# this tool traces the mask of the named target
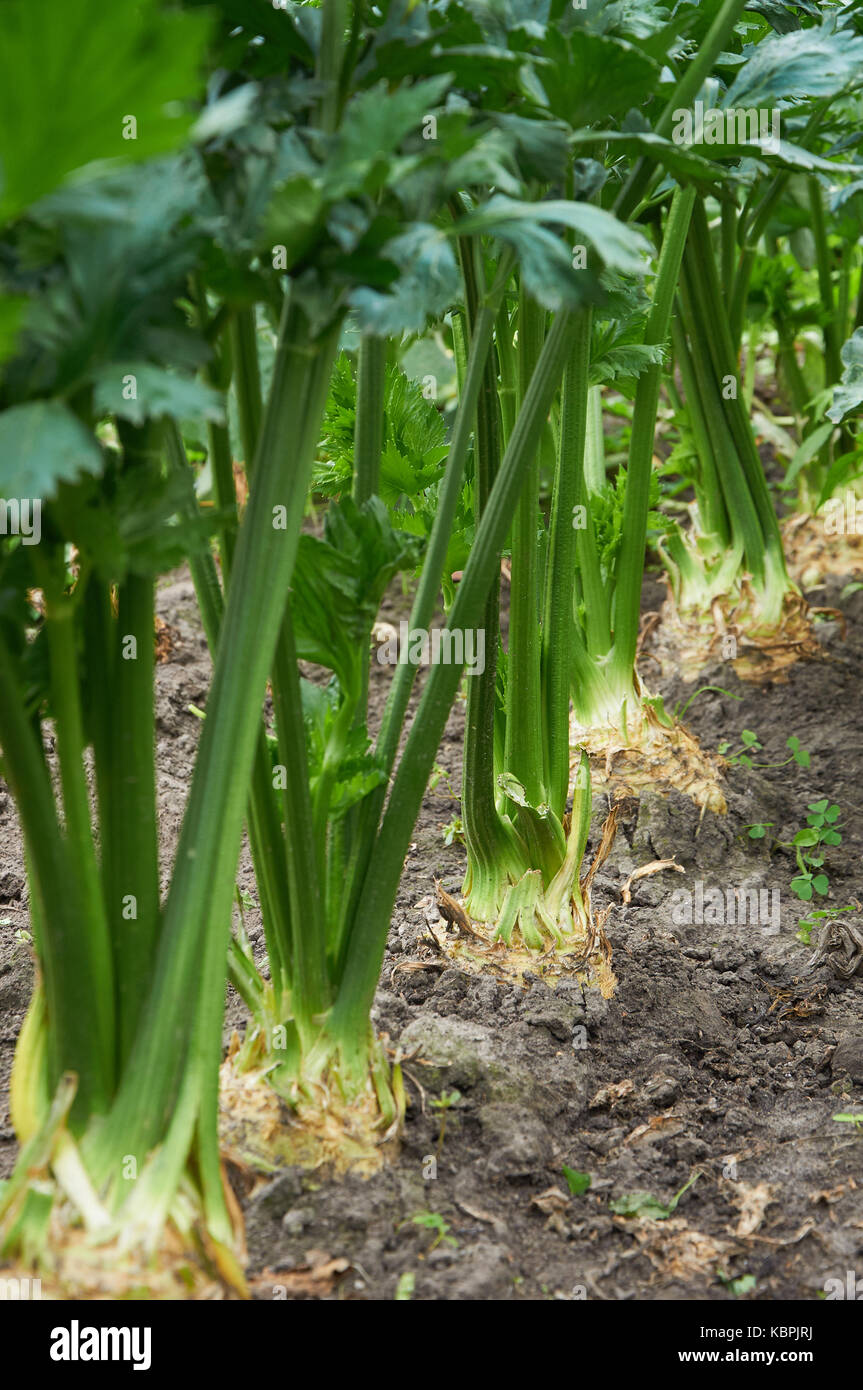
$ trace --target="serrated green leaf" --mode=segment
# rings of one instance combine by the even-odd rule
[[[362,285],[352,293],[351,302],[362,330],[384,336],[392,336],[423,331],[429,319],[441,317],[459,293],[459,273],[451,241],[446,235],[430,224],[416,224],[386,244],[381,254],[398,268],[400,274],[386,294]]]
[[[364,727],[354,726],[337,758],[335,775],[328,801],[328,817],[330,821],[340,819],[353,806],[386,780],[386,770],[370,747],[370,740]],[[341,699],[340,687],[337,678],[325,686],[301,677],[301,695],[308,750],[310,784],[313,796],[327,756],[332,757],[332,740]]]
[[[436,111],[452,80],[449,74],[441,74],[412,84],[404,84],[393,91],[384,81],[352,98],[345,110],[338,132],[328,153],[323,172],[326,196],[331,202],[363,192],[371,192],[387,179],[389,159],[409,135],[421,136],[424,117]]]
[[[624,344],[613,348],[590,363],[590,384],[606,384],[624,378],[630,379],[639,377],[652,365],[663,365],[666,355],[665,350],[661,345],[641,344]]]
[[[224,417],[224,400],[220,393],[199,380],[182,377],[149,363],[125,363],[102,367],[94,376],[94,403],[97,410],[119,416],[139,425],[146,419],[170,417],[180,421],[184,419],[207,420],[222,424]]]
[[[24,227],[33,241],[33,259],[44,260],[48,245],[50,270],[28,310],[17,356],[4,369],[10,399],[75,391],[104,368],[127,362],[169,363],[174,370],[194,373],[209,354],[202,336],[192,328],[180,304],[209,229],[204,178],[197,166],[179,157],[156,161],[139,168],[118,170],[83,184],[57,190],[33,209]]]
[[[393,529],[384,504],[375,496],[358,507],[349,495],[327,509],[323,538],[301,535],[293,580],[291,604],[298,655],[335,672],[344,691],[351,696],[357,693],[363,658],[383,593],[398,570],[415,568],[423,545],[417,538]]]
[[[117,469],[115,461],[111,488],[88,476],[73,490],[64,490],[58,499],[56,520],[66,539],[75,544],[106,582],[115,583],[130,573],[149,576],[160,574],[182,563],[189,555],[205,548],[214,530],[231,520],[214,509],[202,510],[190,518],[187,513],[188,483],[181,473],[164,474],[157,454],[147,460],[147,465]]]
[[[804,97],[830,96],[837,93],[863,69],[863,39],[837,28],[835,21],[831,16],[819,27],[807,28],[780,35],[770,35],[752,48],[746,62],[737,75],[727,95],[726,105],[738,107],[769,106],[781,100],[786,102]]]
[[[589,32],[583,28],[566,37],[551,30],[546,50],[553,61],[537,73],[550,110],[573,127],[586,126],[600,119],[605,121],[640,105],[652,94],[659,77],[659,65],[649,56],[623,39]]]
[[[535,179],[545,183],[562,183],[569,160],[569,145],[566,128],[553,122],[526,118],[510,114],[493,113],[492,119],[501,130],[513,153],[520,175],[527,181]]]
[[[826,413],[829,419],[838,424],[851,412],[859,409],[863,403],[863,327],[856,329],[851,338],[845,342],[841,350],[841,357],[844,367],[841,384],[835,387],[832,404]]]
[[[76,482],[84,475],[98,475],[104,468],[103,454],[94,436],[66,406],[56,401],[37,401],[12,407],[0,414],[0,494],[7,497],[47,500],[55,496],[58,486],[64,482]]]
[[[501,236],[520,224],[529,223],[536,229],[549,225],[569,228],[591,245],[607,267],[629,274],[643,275],[647,268],[645,257],[652,254],[652,249],[641,232],[621,222],[609,212],[592,204],[557,199],[543,202],[518,202],[503,195],[496,195],[459,223],[459,231],[488,232]]]

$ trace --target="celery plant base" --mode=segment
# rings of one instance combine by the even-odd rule
[[[820,584],[829,576],[842,577],[854,576],[859,578],[863,570],[863,530],[828,530],[823,509],[820,514],[795,513],[783,524],[783,548],[789,573],[802,589],[810,589]]]
[[[454,932],[432,929],[435,953],[450,960],[462,970],[472,975],[491,975],[502,983],[519,986],[527,983],[527,977],[539,977],[553,989],[561,980],[576,980],[585,988],[598,988],[604,998],[612,997],[616,984],[611,962],[611,949],[604,928],[609,909],[592,916],[586,926],[576,927],[574,909],[572,919],[573,933],[556,941],[530,902],[532,894],[523,892],[515,898],[523,912],[512,914],[512,899],[509,910],[511,918],[508,941],[502,940],[499,925],[471,921],[467,931],[462,925]],[[540,939],[540,946],[530,944]]]
[[[581,876],[592,813],[592,792],[589,759],[581,752],[572,769],[572,810],[559,821],[547,807],[542,814],[526,804],[518,809],[527,813],[520,824],[499,813],[495,821],[503,832],[499,843],[510,848],[508,855],[479,859],[469,838],[463,903],[459,903],[437,884],[437,902],[442,916],[455,932],[454,938],[431,936],[438,949],[454,958],[464,957],[467,968],[491,969],[509,981],[522,982],[526,971],[539,971],[549,978],[595,968],[602,991],[610,993],[614,986],[609,947],[603,929],[606,913],[594,918],[589,889],[597,869],[610,853],[619,813],[615,807],[603,825],[600,845],[588,872]],[[552,825],[555,832],[546,838],[544,868],[527,866],[537,862],[532,846],[520,832],[521,827],[531,828],[531,820]]]
[[[743,578],[735,594],[715,598],[708,610],[680,607],[670,593],[663,605],[652,648],[664,673],[677,673],[687,682],[694,682],[704,670],[715,667],[718,662],[727,661],[739,679],[754,683],[786,680],[788,670],[798,661],[823,659],[823,651],[813,631],[813,611],[796,587],[787,587],[776,612],[765,615],[763,600],[747,578]]]
[[[585,749],[590,757],[594,785],[612,787],[635,794],[648,788],[665,794],[675,789],[690,797],[701,807],[723,815],[727,809],[722,786],[723,760],[702,748],[696,737],[680,722],[669,718],[661,708],[661,701],[653,700],[642,690],[635,699],[628,702],[625,716],[619,720],[586,728],[573,717],[570,731],[574,766],[580,749]]]
[[[128,1300],[203,1301],[245,1299],[248,1293],[240,1265],[234,1253],[208,1239],[201,1231],[180,1231],[175,1227],[165,1227],[164,1239],[154,1253],[143,1256],[140,1252],[125,1250],[119,1241],[95,1243],[77,1224],[67,1205],[61,1203],[43,1231],[44,1249],[50,1249],[50,1260],[39,1256],[2,1265],[2,1278],[40,1278],[42,1299],[59,1300]]]
[[[11,1202],[0,1201],[0,1253],[4,1277],[35,1275],[40,1278],[43,1298],[62,1300],[188,1300],[245,1298],[249,1295],[244,1277],[245,1249],[242,1215],[232,1195],[229,1200],[236,1234],[231,1247],[208,1232],[201,1195],[191,1173],[183,1178],[158,1229],[129,1210],[133,1198],[112,1215],[91,1185],[77,1144],[62,1127],[52,1138],[50,1152],[39,1155],[45,1162],[27,1164],[25,1178]],[[223,1174],[225,1193],[231,1192]]]
[[[581,875],[591,816],[592,792],[588,758],[580,753],[575,770],[572,811],[564,817],[565,854],[548,884],[536,869],[497,883],[494,914],[476,922],[477,903],[473,895],[467,895],[461,904],[437,885],[438,908],[453,932],[430,932],[435,948],[475,974],[490,972],[511,983],[523,983],[526,973],[541,975],[551,986],[562,977],[577,977],[582,985],[596,984],[605,998],[612,995],[616,981],[611,968],[611,950],[604,928],[610,908],[594,913],[591,901],[591,885],[596,872],[611,852],[621,808],[615,805],[603,824],[599,847],[587,872]],[[491,880],[483,879],[487,890]]]
[[[335,1048],[319,1047],[314,1055],[287,1063],[278,1061],[259,1030],[253,1030],[245,1044],[234,1034],[220,1073],[220,1136],[223,1149],[245,1165],[265,1173],[287,1166],[324,1169],[332,1175],[371,1176],[397,1156],[405,1104],[400,1066],[389,1063],[382,1040],[371,1034],[364,1083],[346,1075]]]
[[[66,1127],[78,1084],[73,1073],[64,1074],[52,1098],[47,1088],[44,1063],[47,1034],[44,990],[37,986],[16,1050],[11,1090],[11,1110],[22,1149],[11,1177],[0,1186],[0,1262],[8,1258],[42,1278],[43,1297],[91,1299],[192,1299],[248,1296],[243,1274],[245,1247],[242,1215],[221,1168],[219,1175],[226,1216],[208,1219],[207,1202],[191,1167],[180,1161],[168,1176],[164,1160],[170,1137],[138,1170],[130,1154],[117,1153],[110,1167],[123,1178],[103,1192],[92,1178],[92,1137],[98,1146],[101,1122],[96,1118],[79,1143]]]

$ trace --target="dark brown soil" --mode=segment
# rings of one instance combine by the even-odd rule
[[[416,1299],[817,1299],[828,1281],[863,1268],[863,1134],[832,1116],[863,1109],[863,977],[841,982],[825,965],[806,973],[812,950],[796,938],[803,907],[791,893],[792,854],[745,833],[756,820],[773,822],[772,835],[787,842],[806,817],[806,803],[824,794],[841,805],[844,842],[828,859],[831,907],[863,895],[859,867],[863,835],[863,754],[859,692],[863,663],[863,592],[840,603],[850,622],[844,643],[833,624],[821,629],[828,661],[795,667],[787,685],[742,687],[728,666],[703,676],[731,694],[704,693],[687,716],[707,748],[751,728],[764,744],[763,763],[781,762],[790,732],[812,753],[810,769],[729,770],[727,817],[704,816],[682,797],[644,796],[596,881],[596,904],[614,903],[608,927],[619,984],[612,1000],[568,982],[553,992],[538,978],[517,989],[446,965],[423,942],[436,877],[452,892],[460,890],[464,851],[444,844],[443,828],[459,810],[443,779],[427,794],[401,884],[376,1009],[376,1025],[405,1051],[409,1109],[399,1159],[371,1179],[332,1180],[292,1168],[261,1184],[246,1203],[247,1235],[258,1295],[392,1300],[399,1286]],[[166,876],[188,787],[199,725],[187,705],[205,703],[210,671],[188,578],[179,573],[163,585],[159,610],[181,633],[171,663],[158,668],[160,797]],[[0,784],[0,1173],[8,1172],[16,1152],[4,1088],[32,981],[29,948],[14,935],[28,925],[21,842],[11,800]],[[782,921],[775,935],[761,925],[675,925],[672,894],[699,881],[708,889],[779,889]],[[629,907],[620,903],[620,886],[635,867],[675,855],[687,877],[668,872],[637,882]],[[457,705],[438,758],[458,791],[463,716]],[[570,1196],[563,1165],[592,1178],[588,1192]],[[620,1210],[638,1192],[656,1200],[638,1216]],[[315,1283],[301,1273],[328,1260],[345,1261]],[[693,691],[656,682],[671,708]],[[256,896],[248,855],[244,849],[238,882]],[[232,996],[225,1028],[243,1027],[243,1009]],[[669,1217],[660,1214],[695,1173],[698,1177]],[[386,674],[376,666],[374,703],[380,705]],[[434,1101],[455,1090],[461,1097],[444,1112]],[[260,916],[252,910],[246,924],[259,942]],[[658,589],[647,584],[646,606],[657,606]],[[814,601],[835,603],[839,585]],[[407,972],[396,967],[418,960],[427,968]],[[398,595],[385,618],[402,611]]]

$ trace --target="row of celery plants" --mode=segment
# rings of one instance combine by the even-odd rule
[[[326,1075],[350,1099],[373,1085],[385,1119],[396,1112],[369,1015],[405,850],[461,673],[457,665],[434,668],[396,765],[413,672],[399,669],[373,756],[362,746],[368,628],[387,579],[416,553],[390,526],[375,499],[380,430],[380,338],[405,314],[417,327],[449,305],[459,285],[451,242],[489,235],[497,263],[472,308],[466,368],[441,496],[414,605],[413,625],[431,622],[499,309],[520,250],[532,274],[555,281],[554,321],[521,383],[520,401],[448,621],[454,631],[479,626],[515,507],[581,324],[560,285],[577,301],[586,289],[548,228],[578,211],[575,203],[529,213],[546,247],[547,266],[525,252],[522,204],[495,205],[487,228],[432,213],[466,184],[437,151],[409,161],[429,179],[403,182],[400,150],[447,91],[448,76],[386,90],[367,72],[375,47],[365,49],[367,90],[351,90],[357,46],[342,49],[347,7],[328,2],[315,52],[298,29],[285,108],[302,114],[273,164],[262,227],[225,219],[243,177],[244,117],[256,100],[215,102],[201,122],[200,151],[140,172],[100,173],[28,211],[23,197],[8,256],[28,312],[4,375],[4,488],[45,499],[44,544],[34,556],[22,544],[5,545],[0,746],[26,834],[36,954],[43,974],[18,1046],[13,1100],[22,1158],[0,1196],[3,1251],[33,1257],[71,1204],[89,1238],[157,1249],[168,1220],[188,1235],[200,1211],[214,1265],[237,1281],[235,1211],[218,1156],[218,1087],[227,963],[267,1032],[287,1024],[290,1041],[271,1080],[289,1093]],[[189,552],[215,668],[170,885],[160,894],[154,748],[152,644],[155,574]],[[332,508],[323,539],[300,534],[342,320],[351,305],[369,321],[361,358],[355,499]],[[266,920],[271,977],[266,985],[228,932],[243,822],[248,821]],[[206,439],[216,509],[211,518],[197,506],[180,424],[190,412],[210,421]],[[233,494],[232,443],[219,398],[234,378],[250,494],[240,521]],[[264,391],[255,358],[254,303],[279,313],[275,359]],[[303,654],[329,665],[337,679],[324,695],[302,686],[297,661]],[[61,777],[57,802],[44,752],[44,721],[53,719]],[[272,681],[278,762],[273,769],[260,704]],[[266,238],[279,241],[286,279],[265,270]],[[185,35],[190,69],[197,62],[203,30],[196,22]],[[83,285],[82,332],[64,308]],[[71,49],[84,0],[58,32]],[[92,749],[97,802],[91,804],[86,751]],[[205,542],[211,529],[217,532],[221,575]],[[147,254],[161,216],[161,259]],[[417,290],[414,258],[431,267]],[[382,139],[388,140],[389,165],[381,182]],[[249,43],[249,64],[261,63],[261,45]],[[346,764],[360,780],[345,796]],[[192,383],[189,367],[203,362],[203,382]],[[180,32],[166,19],[163,47]],[[488,199],[491,176],[473,194]],[[26,606],[37,590],[45,611]]]
[[[371,1010],[405,854],[462,673],[458,662],[433,665],[408,725],[415,667],[399,662],[374,741],[368,727],[369,641],[380,601],[394,574],[420,567],[409,626],[427,630],[444,589],[449,633],[484,629],[488,662],[468,684],[464,803],[470,911],[533,948],[592,933],[581,873],[592,807],[588,759],[578,756],[570,807],[570,701],[581,723],[631,742],[647,709],[635,665],[663,357],[671,332],[694,430],[706,449],[698,500],[714,534],[771,598],[787,585],[772,506],[742,401],[720,416],[719,384],[735,371],[751,250],[777,194],[760,170],[743,216],[720,229],[723,271],[739,238],[738,294],[722,295],[704,197],[748,151],[729,146],[710,158],[679,150],[669,138],[675,109],[688,106],[730,49],[763,73],[735,30],[743,0],[681,8],[681,27],[578,15],[567,7],[502,41],[495,18],[448,7],[357,6],[326,0],[311,24],[305,7],[261,18],[262,33],[247,31],[226,2],[214,20],[150,7],[110,18],[117,51],[149,65],[155,93],[135,158],[162,155],[186,138],[189,118],[165,128],[165,95],[194,105],[205,44],[213,77],[193,147],[140,168],[95,169],[52,194],[69,172],[117,154],[85,62],[69,151],[41,150],[44,183],[20,160],[3,195],[5,280],[0,477],[6,494],[45,499],[41,545],[1,544],[0,748],[23,825],[40,982],[16,1051],[12,1110],[23,1153],[0,1195],[0,1249],[32,1259],[73,1208],[89,1237],[157,1249],[168,1221],[189,1235],[199,1216],[213,1266],[239,1284],[236,1208],[219,1161],[218,1114],[225,983],[229,973],[256,1021],[238,1062],[292,1103],[369,1098],[380,1131],[400,1118],[401,1088],[371,1025]],[[215,668],[168,893],[161,894],[152,655],[155,577],[188,557]],[[459,373],[458,396],[424,547],[381,504],[389,347],[450,313]],[[601,515],[608,502],[598,384],[604,372],[598,324],[625,318],[649,248],[629,218],[657,234],[658,266],[631,349],[633,414],[618,548],[602,552]],[[335,364],[350,331],[360,330],[351,487],[327,509],[322,536],[303,528]],[[247,824],[265,927],[268,973],[229,927],[243,825]],[[55,41],[71,71],[80,27],[97,23],[91,0],[56,7]],[[469,554],[453,596],[446,565],[467,493],[474,509]],[[37,39],[27,5],[11,0],[10,77]],[[500,555],[511,550],[510,647],[500,645]],[[214,508],[202,507],[190,443],[205,445]],[[603,126],[584,74],[605,65],[610,92]],[[633,100],[663,110],[649,135],[626,115]],[[233,459],[245,459],[249,501],[237,506]],[[840,87],[843,35],[824,30]],[[262,322],[276,333],[272,365],[260,354]],[[332,673],[326,686],[303,678],[301,660]],[[56,784],[44,735],[56,736]],[[274,733],[261,714],[269,684]],[[134,109],[121,82],[116,109]]]

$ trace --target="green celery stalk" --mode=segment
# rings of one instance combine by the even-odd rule
[[[566,806],[570,778],[569,705],[571,654],[574,632],[572,600],[577,549],[576,508],[581,494],[580,481],[587,440],[590,347],[592,314],[588,308],[579,312],[579,329],[564,373],[561,413],[561,425],[550,522],[550,552],[547,572],[542,637],[543,712],[546,740],[545,757],[549,802],[557,818],[562,819]]]
[[[315,341],[310,335],[302,315],[287,302],[284,311],[270,394],[262,423],[245,522],[240,535],[216,658],[214,678],[168,900],[153,983],[146,1002],[137,1039],[108,1122],[91,1141],[92,1162],[105,1178],[112,1176],[117,1152],[136,1153],[142,1160],[162,1133],[182,1089],[193,1085],[188,1068],[198,1061],[197,1086],[201,1087],[210,1067],[217,1073],[221,1042],[222,988],[225,976],[228,926],[247,790],[260,723],[260,705],[273,659],[296,551],[307,486],[324,409],[328,379],[337,346],[337,326]],[[197,978],[202,982],[190,1024],[178,1025],[190,1009],[189,982]],[[279,508],[284,508],[284,527],[273,526]],[[283,441],[292,440],[289,459]]]
[[[338,1052],[347,1089],[364,1086],[369,1042],[368,1021],[404,858],[437,748],[460,680],[459,666],[438,664],[431,671],[398,768],[379,835],[372,853],[347,952],[342,982],[321,1043],[321,1050]],[[525,471],[538,446],[542,430],[579,325],[574,315],[560,312],[548,334],[486,508],[447,623],[452,630],[475,627],[481,619],[489,586],[493,581]]]
[[[623,523],[623,533],[615,571],[614,626],[614,646],[609,673],[612,687],[624,700],[632,691],[640,618],[641,593],[655,428],[661,373],[660,364],[651,364],[639,378],[633,419]],[[660,255],[651,308],[645,332],[645,343],[664,346],[668,338],[673,303],[690,219],[695,199],[695,189],[679,189],[674,192]]]

